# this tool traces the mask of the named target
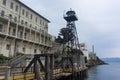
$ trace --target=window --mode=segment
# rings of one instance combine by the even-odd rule
[[[10,50],[11,45],[9,44],[7,44],[6,47],[7,50]]]
[[[9,26],[9,30],[8,34],[11,34],[11,28]]]
[[[37,30],[37,26],[35,26],[36,31]]]
[[[32,27],[32,24],[30,24],[30,27]]]
[[[13,29],[12,35],[15,36],[16,32],[16,29]]]
[[[6,5],[6,0],[3,0],[3,3],[1,4]]]
[[[34,53],[37,53],[37,51],[38,50],[34,49]]]
[[[25,52],[25,47],[23,47],[23,52]]]
[[[14,21],[17,22],[17,17],[16,18],[15,16]]]
[[[22,13],[23,16],[25,12],[25,11],[23,8]]]
[[[22,38],[23,34],[22,30],[21,32],[20,30],[20,38]]]
[[[27,33],[24,34],[24,39],[26,39],[27,35]]]
[[[48,24],[46,23],[44,28],[47,32],[48,30]]]
[[[45,45],[47,42],[47,37],[45,37]]]
[[[1,11],[1,16],[4,16],[5,14],[5,12],[3,11]]]
[[[10,14],[9,13],[9,18],[12,19],[12,15]]]
[[[17,4],[15,10],[18,11],[18,6]]]
[[[27,26],[27,22],[25,22],[26,27]]]
[[[28,17],[28,11],[26,11],[26,17]]]
[[[44,20],[43,22],[43,27],[44,25]]]
[[[0,25],[0,32],[2,32],[2,29],[3,25],[1,23]]]
[[[41,23],[41,18],[40,20],[40,25]]]
[[[45,27],[45,29],[48,29],[48,24],[46,22]]]
[[[37,22],[37,16],[36,18],[36,24]]]
[[[24,23],[24,21],[22,19],[21,22],[22,26]]]
[[[12,1],[10,7],[12,9],[13,9],[13,5],[14,5]]]
[[[30,19],[32,19],[32,15],[31,13]]]

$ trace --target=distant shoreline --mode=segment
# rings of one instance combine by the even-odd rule
[[[120,58],[102,58],[100,59],[106,62],[120,62]]]

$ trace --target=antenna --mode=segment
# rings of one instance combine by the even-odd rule
[[[92,45],[92,51],[94,54],[94,45]]]

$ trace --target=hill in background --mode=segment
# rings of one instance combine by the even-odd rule
[[[120,62],[120,58],[102,58],[103,61],[108,62]]]

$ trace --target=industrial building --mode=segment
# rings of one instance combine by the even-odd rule
[[[9,57],[15,56],[19,54],[35,54],[46,53],[46,51],[50,51],[52,46],[52,34],[51,36],[48,32],[48,24],[50,21],[44,17],[42,16],[38,13],[27,6],[18,0],[0,0],[0,54],[4,54],[2,55]]]

